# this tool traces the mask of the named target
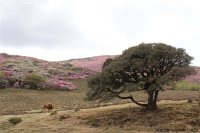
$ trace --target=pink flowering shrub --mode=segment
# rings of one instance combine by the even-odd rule
[[[48,87],[46,87],[50,89],[63,90],[73,90],[77,87],[70,82],[65,80],[65,78],[59,76],[55,76],[53,77],[46,82],[46,83]]]
[[[197,73],[193,75],[191,75],[185,78],[186,81],[187,79],[187,81],[196,83],[200,84],[200,68],[199,67],[195,67],[195,69]]]
[[[100,72],[102,68],[104,62],[109,58],[114,58],[117,56],[96,56],[98,57],[84,58],[86,59],[75,60],[71,62],[74,66],[79,67],[86,68],[93,71],[98,72]]]
[[[69,76],[67,76],[67,79],[73,80],[74,79],[83,79],[89,76],[97,75],[96,74],[96,72],[85,70],[86,71],[74,72],[69,73]]]
[[[14,55],[2,54],[0,54],[0,71],[2,71],[4,75],[2,80],[5,84],[9,83],[9,87],[14,87],[18,88],[22,87],[27,88],[47,89],[68,90],[72,90],[76,88],[76,86],[69,80],[82,79],[83,79],[89,76],[91,76],[95,75],[100,71],[104,61],[108,58],[113,58],[116,56],[103,56],[88,58],[77,60],[68,61],[52,62],[42,60],[30,57]],[[37,75],[33,76],[29,76],[34,73],[36,73],[40,75],[40,76]],[[40,78],[45,79],[45,81],[39,82]]]
[[[0,65],[4,63],[5,60],[4,57],[0,56]]]

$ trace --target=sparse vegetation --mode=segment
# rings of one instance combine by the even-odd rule
[[[172,131],[172,130],[177,129],[189,129],[189,127],[193,129],[198,130],[200,127],[199,115],[200,111],[198,105],[197,107],[197,103],[193,103],[189,105],[183,102],[184,103],[164,104],[159,106],[161,106],[158,110],[149,112],[149,111],[142,109],[138,107],[128,107],[121,109],[112,110],[101,112],[94,113],[86,117],[86,124],[90,125],[93,124],[99,126],[99,128],[102,127],[106,128],[107,127],[119,126],[122,127],[121,129],[126,129],[126,128],[134,129],[134,131],[142,130],[140,131],[156,132],[157,129],[166,129],[166,128]]]
[[[84,110],[80,110],[79,112],[73,112],[68,110],[64,111],[58,111],[58,114],[53,115],[49,115],[44,113],[40,113],[26,114],[19,116],[23,119],[24,123],[20,124],[15,124],[13,127],[13,124],[9,125],[7,121],[9,116],[0,116],[0,132],[16,133],[27,132],[46,132],[50,133],[71,132],[83,132],[94,133],[92,132],[109,133],[111,132],[116,133],[130,133],[131,131],[136,132],[158,132],[164,129],[168,129],[170,132],[174,132],[176,130],[184,130],[188,131],[197,132],[200,130],[200,126],[199,115],[200,111],[197,102],[189,104],[185,101],[177,101],[171,102],[168,101],[159,103],[159,109],[155,111],[148,111],[130,103],[126,104],[121,104],[113,106],[92,108]],[[10,117],[13,118],[13,116]]]
[[[51,112],[50,115],[56,115],[57,113],[57,111],[55,110]]]
[[[13,124],[17,124],[21,122],[22,122],[22,118],[18,117],[12,117],[11,119],[10,117],[8,121]]]
[[[70,117],[69,115],[60,115],[59,117],[59,121],[61,121]]]
[[[199,96],[198,103],[200,107],[200,91],[199,93]]]
[[[194,83],[184,80],[181,81],[176,83],[174,87],[172,87],[176,90],[180,90],[195,91],[200,91],[200,84]]]
[[[5,73],[2,71],[0,71],[0,79],[4,78],[5,77]]]
[[[9,87],[9,83],[5,78],[5,73],[2,71],[0,71],[0,89],[4,89]]]
[[[88,119],[88,124],[92,126],[92,127],[96,127],[100,126],[100,120],[96,118],[93,116],[92,115],[89,119],[88,117],[89,121]]]
[[[188,103],[192,103],[194,101],[192,99],[188,99],[187,101]]]

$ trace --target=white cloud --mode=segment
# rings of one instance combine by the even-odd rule
[[[194,65],[200,65],[200,56],[198,53],[198,45],[200,42],[198,35],[200,34],[200,11],[199,7],[200,3],[198,0],[148,0],[150,1],[142,0],[138,1],[138,0],[85,0],[35,0],[0,0],[0,52],[7,52],[13,54],[21,54],[49,60],[59,60],[105,54],[120,54],[125,49],[131,46],[136,45],[142,42],[163,42],[178,47],[184,47],[188,53],[195,57]]]

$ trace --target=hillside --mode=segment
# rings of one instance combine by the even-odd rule
[[[0,88],[14,87],[19,88],[19,87],[26,88],[30,88],[30,86],[29,85],[25,85],[23,81],[27,75],[34,74],[44,77],[45,81],[44,83],[38,84],[38,88],[43,89],[47,89],[68,90],[72,90],[76,88],[76,87],[71,81],[71,80],[80,79],[84,79],[85,77],[94,75],[101,71],[102,66],[106,59],[111,58],[115,58],[116,56],[117,55],[112,55],[98,56],[86,58],[78,59],[73,59],[64,61],[52,62],[39,59],[30,57],[14,55],[9,55],[1,52],[0,57]],[[186,77],[185,80],[192,82],[199,83],[200,81],[200,69],[199,67],[195,67],[197,74]]]
[[[190,81],[188,82],[193,82],[199,84],[200,84],[200,67],[194,67],[196,71],[196,74],[186,77],[185,80]]]
[[[2,53],[4,54],[0,54],[0,76],[1,80],[0,84],[1,88],[13,87],[25,87],[29,88],[23,84],[23,82],[26,76],[33,73],[41,76],[45,78],[45,83],[44,83],[38,87],[43,88],[51,88],[63,90],[71,90],[76,88],[76,87],[71,81],[71,80],[78,79],[82,79],[88,76],[90,76],[95,74],[97,73],[93,71],[85,68],[78,67],[68,62],[51,62],[38,59],[30,57],[14,55],[10,55],[6,54]]]
[[[96,72],[100,72],[102,68],[103,64],[106,60],[106,59],[111,58],[112,58],[112,59],[116,57],[116,55],[106,55],[102,56],[98,56],[86,58],[79,59],[75,59],[69,60],[70,63],[77,67],[85,68]]]

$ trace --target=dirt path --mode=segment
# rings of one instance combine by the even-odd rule
[[[121,132],[119,133],[128,132],[133,132],[135,131],[134,130],[127,126],[122,128],[123,127],[113,125],[110,127],[106,126],[98,127],[91,126],[91,124],[95,124],[96,120],[95,118],[101,115],[105,115],[115,113],[116,111],[120,112],[119,111],[132,108],[141,109],[141,108],[136,105],[132,103],[125,103],[127,104],[114,105],[92,108],[88,109],[72,110],[60,111],[46,112],[42,112],[38,110],[27,112],[30,114],[16,115],[8,115],[0,116],[0,133],[41,133],[39,132],[46,133],[77,133],[81,132],[86,133],[97,133],[101,132],[104,133]],[[171,106],[175,105],[175,106],[179,105],[188,104],[186,100],[181,100],[183,101],[160,101],[158,106],[166,106],[170,105]],[[18,117],[22,118],[22,122],[16,125],[14,125],[8,122],[8,119],[13,117]],[[88,124],[87,123],[89,118],[89,120],[90,121],[94,123]],[[141,132],[138,130],[134,132]],[[110,117],[109,115],[108,118]]]

